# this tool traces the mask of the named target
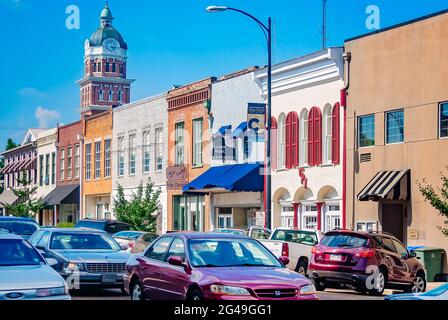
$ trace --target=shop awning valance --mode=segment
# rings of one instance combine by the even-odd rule
[[[379,201],[380,199],[395,200],[408,200],[409,194],[409,190],[410,170],[404,170],[402,171],[382,171],[377,173],[374,177],[364,188],[358,195],[358,201]]]
[[[231,192],[262,192],[264,185],[263,165],[259,163],[254,164],[242,164],[213,167],[182,188],[184,193],[196,193]]]
[[[10,205],[14,204],[18,199],[18,198],[11,189],[7,189],[2,193],[0,195],[0,208],[4,208],[4,205],[2,204]]]
[[[42,201],[48,206],[58,205],[63,204],[73,204],[79,202],[79,189],[80,191],[79,185],[69,185],[65,186],[59,186],[50,192]]]
[[[0,174],[7,174],[9,172],[10,168],[12,168],[14,164],[12,163],[9,164],[2,169],[0,170]]]

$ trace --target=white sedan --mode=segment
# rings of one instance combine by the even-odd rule
[[[54,264],[58,261],[46,261],[30,243],[22,238],[16,235],[8,233],[0,232],[0,300],[70,300],[71,298],[68,292],[68,288],[64,279],[54,270],[50,264]]]

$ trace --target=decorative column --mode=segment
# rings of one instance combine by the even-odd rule
[[[293,203],[294,213],[293,227],[295,228],[299,228],[299,212],[301,205],[301,203]]]
[[[320,231],[322,231],[322,222],[321,224],[322,218],[322,207],[324,203],[317,202],[316,204],[317,206],[317,229]]]

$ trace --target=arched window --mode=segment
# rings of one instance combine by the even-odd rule
[[[321,111],[318,107],[314,107],[309,111],[308,126],[308,164],[311,166],[316,166],[322,164],[322,115]]]
[[[278,167],[280,168],[284,168],[286,167],[285,158],[285,152],[286,148],[285,144],[286,138],[286,118],[285,114],[282,113],[279,117],[278,122],[278,149],[279,147],[278,154]]]
[[[324,109],[323,118],[323,163],[327,164],[331,164],[333,159],[332,149],[333,139],[333,129],[332,131],[333,123],[333,119],[332,106],[329,104],[327,104]]]
[[[277,135],[278,128],[277,121],[275,117],[272,117],[271,122],[271,168],[276,171],[277,167],[278,159],[277,153],[278,133]]]
[[[333,108],[332,115],[332,156],[333,164],[339,164],[340,162],[340,104],[336,103]]]
[[[300,146],[299,150],[300,162],[300,166],[305,166],[308,162],[308,111],[305,109],[301,112],[300,117],[300,131],[299,135],[300,139]]]
[[[109,95],[108,100],[111,101],[113,100],[113,91],[111,90],[109,90]]]
[[[100,89],[99,92],[99,99],[100,101],[104,100],[104,97],[103,90]]]
[[[290,112],[287,117],[286,120],[286,167],[290,169],[297,167],[299,163],[298,160],[298,140],[299,136],[298,127],[298,116],[296,112]]]
[[[118,101],[121,102],[122,102],[122,91],[120,91],[122,90],[118,91],[117,95],[118,93]]]

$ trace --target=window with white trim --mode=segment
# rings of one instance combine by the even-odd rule
[[[149,173],[150,169],[150,131],[151,130],[147,129],[143,131],[143,145],[142,149],[143,155],[143,164],[142,162],[143,173]]]
[[[286,117],[283,113],[279,116],[278,125],[278,144],[279,148],[278,153],[278,167],[284,169],[286,166],[286,158],[285,160],[286,146],[285,144],[286,140]]]
[[[164,128],[160,127],[155,129],[155,170],[160,172],[163,168],[163,129]]]
[[[79,145],[75,145],[75,152],[74,173],[74,177],[77,179],[79,179],[80,175],[80,145],[78,144]]]
[[[119,177],[122,177],[124,174],[124,155],[125,151],[124,140],[124,136],[120,136],[119,138],[118,136],[118,143],[117,162],[117,173]]]
[[[327,104],[324,110],[323,123],[323,132],[324,130],[323,138],[324,136],[323,145],[323,163],[327,164],[332,163],[333,159],[332,158],[332,121],[333,123],[332,106]]]
[[[91,143],[87,143],[85,147],[85,178],[86,180],[90,180],[91,179],[91,175],[92,155],[92,145]]]
[[[175,126],[175,164],[176,166],[180,166],[184,165],[185,146],[184,135],[184,124],[182,121],[181,123],[177,123]]]
[[[193,161],[192,165],[195,167],[200,166],[202,166],[202,152],[203,144],[202,146],[203,134],[203,119],[201,118],[202,119],[197,119],[193,120]]]
[[[318,210],[316,205],[304,205],[303,208],[303,217],[302,224],[303,228],[308,229],[316,230],[317,228],[317,212]]]
[[[106,139],[104,145],[104,174],[105,178],[107,178],[111,177],[111,139]]]
[[[95,141],[95,162],[94,177],[95,179],[99,179],[101,176],[101,141],[97,141],[96,143]]]
[[[136,173],[136,153],[137,155],[136,148],[136,134],[130,134],[129,137],[129,175],[135,175]]]
[[[62,149],[60,149],[60,179],[62,182],[65,178],[65,151],[62,147]]]
[[[68,179],[72,179],[72,161],[73,157],[72,148],[71,146],[67,148],[67,177]]]
[[[299,158],[299,162],[300,166],[305,166],[308,162],[308,114],[307,110],[304,110],[301,114],[299,121],[300,121],[300,127],[299,125],[300,134],[299,132],[300,139]]]

